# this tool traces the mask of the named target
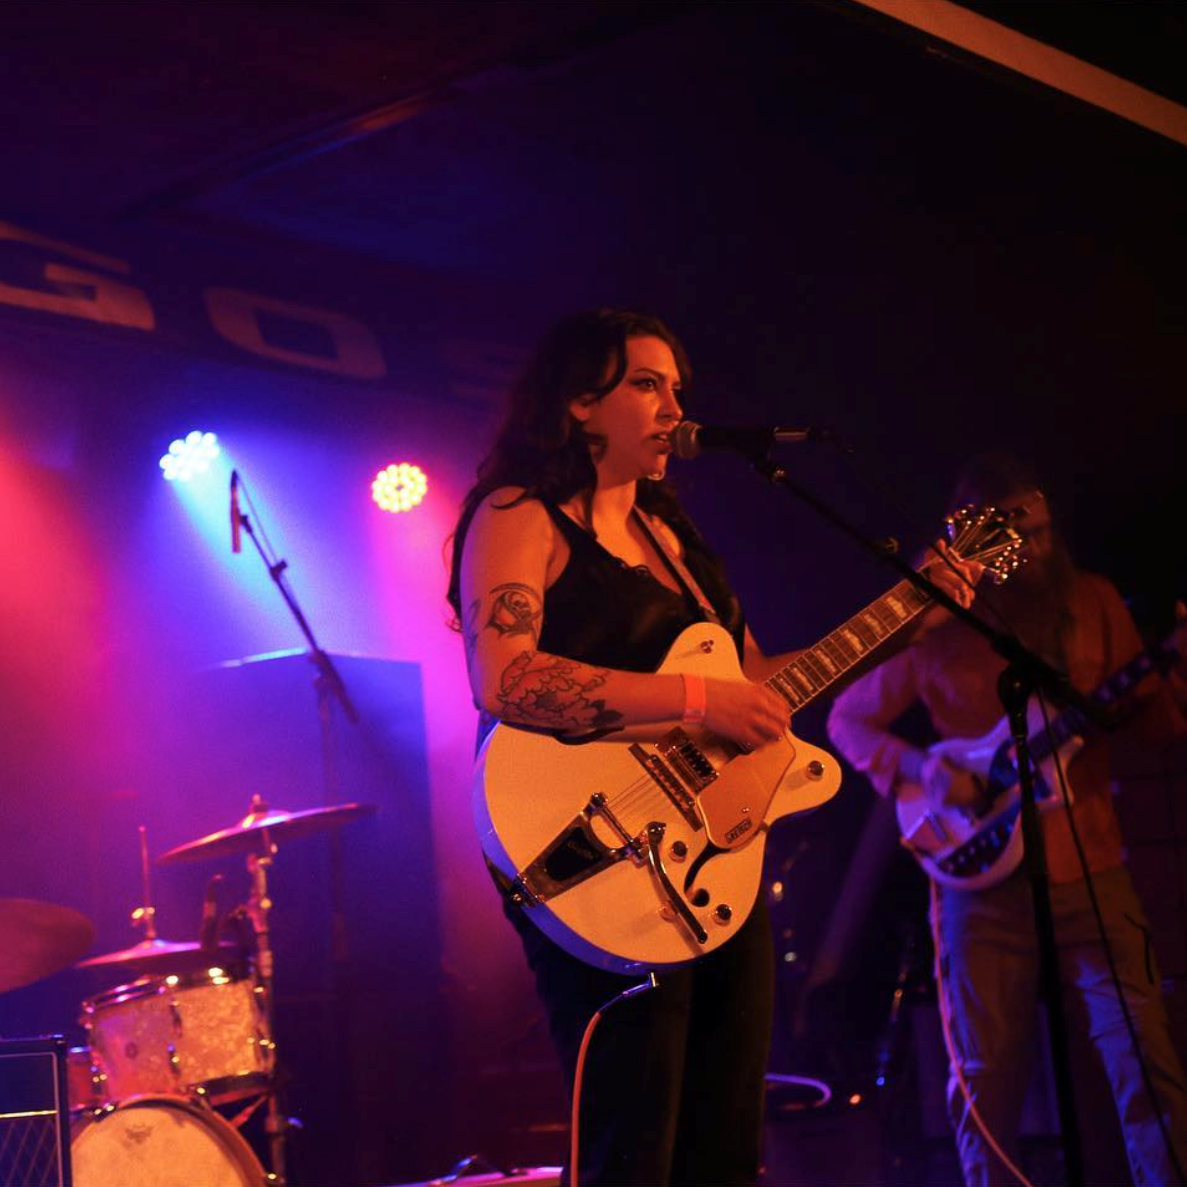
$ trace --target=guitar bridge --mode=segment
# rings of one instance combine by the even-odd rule
[[[677,728],[666,734],[657,747],[659,753],[649,753],[638,743],[629,746],[629,752],[675,807],[688,826],[695,831],[702,827],[696,804],[695,796],[717,778],[717,771],[682,729]]]

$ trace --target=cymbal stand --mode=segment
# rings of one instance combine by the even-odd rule
[[[133,911],[131,917],[134,926],[143,928],[145,941],[152,941],[158,939],[155,921],[155,908],[152,903],[150,865],[147,841],[147,831],[145,825],[138,825],[140,846],[142,885],[142,904]]]
[[[247,867],[251,882],[251,890],[246,909],[253,928],[256,946],[256,975],[263,994],[263,1017],[269,1051],[269,1071],[275,1076],[275,1053],[273,1003],[274,956],[270,941],[269,913],[273,905],[268,893],[267,874],[277,850],[266,828],[261,833],[261,852],[248,854]],[[285,1145],[288,1123],[280,1106],[278,1086],[274,1083],[268,1094],[267,1114],[265,1128],[268,1137],[269,1155],[273,1181],[281,1187],[285,1184]],[[252,802],[251,812],[265,812],[267,807],[257,795]]]

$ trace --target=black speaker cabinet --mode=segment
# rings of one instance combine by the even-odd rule
[[[67,1046],[64,1038],[56,1036],[51,1038],[0,1040],[0,1182],[6,1187],[71,1187],[69,1116],[66,1083]]]

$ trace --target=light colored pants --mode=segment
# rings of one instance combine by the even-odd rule
[[[1010,1157],[1017,1163],[1017,1132],[1036,1047],[1036,998],[1039,987],[1039,966],[1030,883],[1021,870],[1001,884],[983,891],[967,892],[938,888],[938,926],[942,969],[954,1048],[981,1118]],[[1175,1187],[1180,1182],[1139,1067],[1111,977],[1084,881],[1051,885],[1051,900],[1063,991],[1080,997],[1117,1106],[1135,1187]],[[1126,869],[1118,867],[1093,876],[1113,958],[1165,1124],[1182,1168],[1187,1168],[1187,1090],[1180,1061],[1171,1043],[1147,921]],[[981,1136],[954,1075],[949,1080],[949,1105],[966,1187],[1002,1187],[1015,1181]]]

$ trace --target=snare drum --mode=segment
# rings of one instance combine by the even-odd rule
[[[182,1098],[165,1096],[142,1096],[123,1101],[113,1108],[85,1115],[74,1126],[70,1145],[74,1187],[248,1187],[263,1187],[268,1179],[258,1159],[238,1132],[219,1114]]]
[[[107,1099],[120,1100],[139,1094],[166,1095],[200,1092],[216,1104],[255,1094],[267,1087],[272,1069],[272,1046],[268,1038],[259,999],[250,980],[234,978],[216,968],[196,975],[140,979],[83,1002],[83,1021],[107,1080]]]

